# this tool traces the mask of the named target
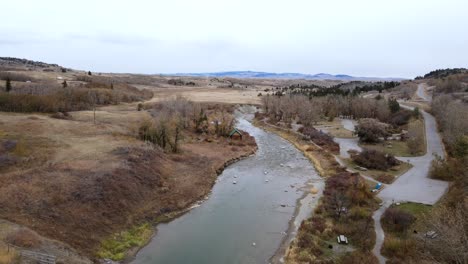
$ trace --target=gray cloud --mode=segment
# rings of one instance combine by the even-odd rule
[[[129,4],[125,1],[113,0],[66,2],[55,0],[20,0],[2,2],[2,8],[10,11],[2,13],[2,20],[9,22],[0,24],[0,52],[2,56],[15,56],[54,62],[70,67],[102,71],[153,73],[162,72],[193,72],[227,70],[248,70],[313,73],[322,72],[351,74],[362,76],[390,76],[413,77],[437,68],[454,67],[467,67],[468,55],[466,48],[468,34],[462,34],[468,26],[468,16],[464,13],[468,8],[467,0],[417,0],[411,1],[337,0],[321,1],[299,0],[284,1],[266,0],[242,0],[230,1],[208,0],[179,0],[167,1],[137,0]]]

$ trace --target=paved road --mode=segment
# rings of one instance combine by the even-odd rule
[[[434,180],[427,177],[434,154],[445,158],[445,151],[440,137],[437,131],[437,125],[434,117],[426,112],[420,110],[425,122],[425,129],[427,145],[427,151],[424,156],[416,157],[398,157],[401,161],[410,162],[413,166],[411,169],[402,175],[391,185],[385,185],[385,188],[377,195],[383,200],[383,205],[373,214],[374,226],[376,233],[376,243],[373,250],[374,255],[378,258],[380,263],[385,263],[386,259],[382,256],[380,252],[385,236],[380,221],[381,217],[387,208],[394,202],[403,202],[407,201],[433,205],[444,195],[448,188],[448,182]],[[358,145],[358,138],[351,139],[335,138],[334,140],[340,144],[340,156],[344,158],[349,157],[348,150],[353,149],[360,151],[362,150]],[[426,84],[419,84],[417,92],[418,96],[426,101],[430,101],[431,97],[425,91]],[[354,130],[354,125],[351,120],[342,120],[342,125],[349,130]],[[412,110],[412,107],[400,104],[400,106]],[[337,156],[337,160],[342,164],[341,160]]]
[[[380,192],[378,196],[385,201],[408,201],[432,205],[436,203],[446,191],[448,187],[448,182],[430,179],[427,176],[430,168],[431,162],[434,158],[434,154],[445,158],[445,151],[440,137],[437,132],[437,128],[435,120],[433,116],[423,111],[420,112],[424,115],[427,144],[427,152],[425,156],[406,158],[399,158],[405,160],[409,160],[413,167],[407,172],[402,175],[392,184]]]
[[[418,84],[418,87],[416,92],[417,96],[421,98],[426,101],[430,102],[432,101],[432,97],[429,95],[427,90],[426,89],[427,85],[424,83],[420,83],[422,84]]]
[[[354,124],[353,120],[349,119],[341,119],[341,122],[344,128],[346,129],[354,132],[355,128],[355,124]]]
[[[334,141],[340,145],[340,156],[343,158],[350,158],[350,156],[348,152],[350,150],[356,150],[360,152],[362,150],[360,146],[358,146],[358,138],[338,138],[334,137]],[[355,125],[352,120],[348,119],[341,119],[341,123],[345,129],[349,130],[354,132],[355,128]]]
[[[386,258],[385,257],[381,255],[381,250],[383,243],[385,235],[380,222],[382,216],[386,209],[389,205],[385,204],[375,211],[372,217],[374,221],[374,227],[376,234],[376,243],[372,251],[375,256],[377,257],[380,264],[385,264],[386,260]]]
[[[440,137],[437,131],[437,125],[434,117],[426,112],[421,110],[425,123],[426,140],[427,144],[427,151],[424,156],[407,158],[399,158],[409,161],[413,166],[410,170],[399,177],[393,184],[386,186],[378,195],[383,201],[383,206],[374,212],[373,218],[376,235],[376,243],[372,252],[378,257],[380,263],[384,264],[386,259],[379,253],[383,244],[385,235],[380,223],[381,216],[388,207],[394,202],[402,202],[407,201],[433,205],[444,195],[448,188],[448,182],[430,179],[427,177],[434,154],[445,158],[445,150]],[[428,101],[432,98],[425,93],[425,84],[419,84],[417,92],[418,96]],[[412,107],[401,105],[403,108],[413,109]]]

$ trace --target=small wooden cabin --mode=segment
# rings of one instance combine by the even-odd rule
[[[229,136],[231,139],[238,140],[242,140],[242,133],[238,130],[235,128],[230,132]]]

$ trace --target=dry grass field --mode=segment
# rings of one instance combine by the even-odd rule
[[[188,143],[182,146],[183,151],[179,154],[168,155],[136,139],[135,134],[139,122],[150,115],[144,111],[139,111],[129,105],[103,107],[96,112],[97,123],[93,124],[93,111],[71,112],[72,120],[55,119],[43,114],[26,114],[0,113],[1,127],[0,140],[4,141],[9,140],[17,143],[11,154],[18,161],[8,166],[2,166],[2,176],[0,180],[0,193],[1,217],[36,230],[40,234],[63,241],[92,257],[101,240],[115,232],[124,229],[149,217],[155,217],[161,212],[168,212],[182,209],[207,194],[216,178],[216,170],[229,160],[253,152],[251,141],[248,137],[243,145],[226,147],[230,143],[228,139],[216,139],[212,142],[187,139]]]
[[[7,112],[0,112],[0,219],[4,219],[0,225],[0,261],[17,257],[17,253],[5,252],[4,246],[8,236],[20,230],[32,230],[21,233],[23,237],[34,236],[39,242],[25,248],[51,252],[65,263],[87,263],[100,252],[108,256],[105,246],[117,243],[111,239],[124,230],[130,230],[184,209],[207,194],[216,180],[217,172],[222,170],[226,162],[251,154],[256,148],[254,139],[246,134],[242,142],[233,142],[227,138],[203,133],[184,132],[180,153],[170,153],[138,139],[139,128],[144,121],[153,118],[150,110],[155,104],[168,100],[182,97],[204,105],[210,105],[210,109],[231,108],[240,104],[261,105],[261,96],[271,93],[275,88],[298,83],[329,85],[337,82],[316,81],[183,77],[148,75],[91,73],[66,69],[64,73],[59,66],[29,66],[10,69],[1,73],[13,77],[11,94],[20,96],[31,94],[32,103],[35,96],[47,96],[73,89],[85,96],[91,90],[101,91],[101,95],[96,101],[79,97],[75,98],[81,104],[80,111],[69,110],[65,113],[56,113],[46,110],[41,113],[23,109],[21,114],[7,107]],[[38,101],[34,109],[56,109],[52,106],[56,101]],[[16,99],[3,92],[4,83],[0,81],[0,91],[12,106]],[[112,257],[122,258],[127,252],[111,252]],[[79,258],[74,250],[90,259]],[[49,104],[47,108],[40,104]]]
[[[152,91],[155,95],[152,101],[158,101],[181,96],[195,102],[211,102],[233,104],[250,104],[261,105],[261,97],[257,95],[262,92],[265,94],[265,92],[254,89],[245,89],[223,88],[206,87],[188,88],[183,87],[171,88],[154,88],[150,86],[143,86],[144,88]]]
[[[36,94],[47,94],[55,91],[48,88],[52,83],[55,90],[65,80],[75,89],[117,89],[136,87],[142,92],[142,87],[155,93],[151,100],[99,105],[95,110],[73,111],[54,119],[55,113],[26,113],[0,112],[0,219],[4,219],[0,225],[0,260],[7,263],[18,254],[5,251],[7,236],[19,229],[32,230],[39,241],[38,245],[26,245],[27,249],[50,252],[58,257],[64,263],[89,263],[87,259],[75,258],[74,250],[91,259],[95,258],[103,241],[122,231],[151,221],[163,215],[183,210],[207,194],[216,180],[217,173],[223,169],[226,162],[253,153],[256,148],[254,139],[246,134],[243,141],[236,143],[225,137],[185,132],[181,144],[181,152],[172,154],[138,139],[138,131],[143,121],[153,118],[148,110],[137,111],[140,103],[150,106],[155,103],[179,96],[201,103],[216,102],[212,109],[228,104],[227,109],[235,104],[259,104],[257,88],[241,89],[239,85],[228,87],[225,81],[213,80],[216,85],[201,87],[201,82],[194,87],[168,85],[167,81],[171,77],[105,74],[89,77],[84,72],[23,70],[9,72],[21,75],[24,79],[13,83],[13,93],[19,94],[30,91],[28,87],[34,85]],[[92,83],[77,81],[77,76]]]

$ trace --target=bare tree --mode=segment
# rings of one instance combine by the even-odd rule
[[[90,90],[89,92],[88,90],[88,95],[89,101],[91,104],[93,112],[93,121],[95,125],[96,123],[96,105],[98,102],[98,96],[96,91],[94,90]]]
[[[333,193],[331,199],[331,204],[333,207],[335,211],[337,219],[338,218],[340,218],[342,214],[346,212],[347,210],[347,208],[350,204],[350,199],[343,193],[345,192],[337,191]]]

